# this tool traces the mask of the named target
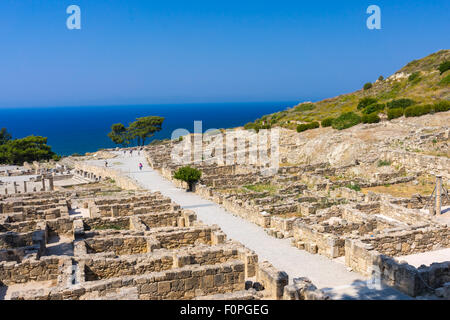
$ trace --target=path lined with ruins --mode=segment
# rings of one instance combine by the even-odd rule
[[[327,291],[333,298],[350,299],[411,299],[393,288],[384,287],[380,290],[368,288],[366,279],[360,274],[348,271],[343,263],[330,260],[324,256],[314,255],[291,246],[289,239],[277,239],[266,234],[263,229],[252,223],[234,215],[212,201],[204,199],[197,195],[175,187],[171,182],[165,179],[149,167],[144,157],[135,156],[131,157],[127,154],[124,158],[122,152],[118,158],[110,159],[108,166],[122,171],[139,182],[142,187],[151,191],[159,191],[165,196],[169,197],[183,208],[192,210],[196,212],[198,219],[209,225],[216,224],[227,234],[228,238],[238,241],[258,254],[260,261],[268,260],[278,269],[287,272],[290,280],[297,277],[307,277],[319,288]],[[104,166],[104,160],[88,161],[88,163],[99,166]],[[138,167],[139,162],[144,165],[141,172]]]

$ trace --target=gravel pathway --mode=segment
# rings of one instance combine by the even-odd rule
[[[149,167],[144,157],[132,156],[120,157],[113,160],[109,166],[122,171],[139,182],[143,188],[152,191],[159,191],[164,195],[169,197],[182,207],[196,212],[198,219],[209,225],[217,224],[227,235],[230,239],[238,241],[258,254],[260,261],[268,260],[277,268],[286,272],[291,280],[297,277],[307,277],[319,288],[327,291],[333,298],[346,299],[405,299],[409,298],[398,291],[388,287],[382,287],[378,290],[368,289],[366,279],[360,274],[348,271],[341,259],[334,261],[319,255],[314,255],[291,246],[289,239],[277,239],[266,234],[262,228],[239,217],[234,216],[219,205],[211,201],[206,200],[195,194],[177,188],[169,181],[165,179]],[[87,161],[87,163],[100,166],[104,166],[104,161]],[[144,164],[143,170],[139,172],[138,165],[139,161]]]

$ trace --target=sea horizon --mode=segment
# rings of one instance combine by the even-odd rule
[[[127,125],[138,117],[149,116],[161,116],[165,118],[162,130],[154,135],[147,143],[155,139],[160,140],[170,138],[173,131],[179,128],[183,128],[193,132],[194,121],[202,121],[202,130],[229,128],[241,126],[264,115],[284,110],[298,104],[300,100],[296,101],[242,102],[188,103],[164,104],[159,104],[76,106],[10,107],[0,107],[0,128],[4,127],[12,134],[13,138],[21,138],[32,135],[48,137],[48,143],[57,154],[64,156],[93,152],[105,148],[117,147],[107,136],[112,124],[119,123]]]

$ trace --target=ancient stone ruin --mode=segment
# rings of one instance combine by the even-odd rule
[[[260,263],[256,254],[238,243],[228,240],[225,234],[216,226],[209,226],[197,221],[196,216],[192,211],[183,209],[159,193],[120,191],[105,193],[105,189],[80,188],[75,192],[44,192],[1,196],[0,201],[0,292],[3,299],[193,299],[282,299],[287,291],[291,300],[294,296],[293,291],[298,290],[297,299],[326,299],[324,295],[305,279],[296,284],[289,287],[287,275],[266,262]]]

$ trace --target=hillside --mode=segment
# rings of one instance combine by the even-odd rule
[[[378,104],[385,104],[393,100],[404,99],[412,99],[416,105],[425,104],[431,104],[443,100],[450,101],[450,69],[441,74],[439,67],[445,62],[450,60],[450,50],[441,50],[426,57],[419,60],[415,60],[409,63],[404,67],[386,79],[380,79],[373,83],[371,89],[361,89],[352,93],[344,94],[328,99],[313,103],[308,102],[302,103],[287,110],[264,116],[252,123],[248,123],[245,127],[258,129],[279,126],[291,129],[295,129],[299,123],[315,121],[321,121],[327,118],[333,117],[337,117],[344,113],[352,111],[360,115],[362,110],[358,110],[358,105],[361,99],[366,98],[374,98]],[[381,110],[377,113],[386,113],[386,111]]]

